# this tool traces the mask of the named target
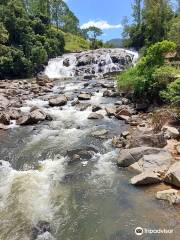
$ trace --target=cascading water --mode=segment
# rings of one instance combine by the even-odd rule
[[[139,53],[123,49],[118,48],[116,49],[101,49],[77,53],[66,54],[61,57],[56,58],[49,61],[48,65],[45,70],[45,74],[50,78],[66,78],[87,76],[92,75],[95,77],[102,77],[104,74],[109,73],[122,71],[126,67],[133,64],[137,61]]]

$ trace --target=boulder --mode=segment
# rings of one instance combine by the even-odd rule
[[[50,234],[51,230],[51,227],[49,222],[43,221],[39,221],[37,225],[32,228],[31,233],[32,231],[31,235],[31,239],[33,239],[33,240],[38,238],[38,236],[44,233],[49,232]]]
[[[131,110],[126,107],[120,107],[116,110],[116,114],[117,116],[120,115],[126,116],[130,117],[132,114]]]
[[[50,82],[50,80],[48,76],[42,73],[39,73],[38,75],[37,73],[36,80],[39,86],[45,86],[46,84],[46,83]]]
[[[142,132],[139,128],[139,130],[136,130],[132,136],[132,140],[130,144],[132,146],[130,147],[135,147],[146,146],[153,147],[162,148],[167,145],[167,139],[165,137],[163,132],[161,132],[156,134],[152,132],[148,133],[145,133],[144,129]]]
[[[115,92],[108,90],[107,90],[103,92],[103,97],[115,97],[119,96],[119,92]]]
[[[81,102],[77,99],[73,101],[72,100],[71,106],[74,106],[80,103]]]
[[[51,98],[49,101],[49,105],[53,107],[56,106],[63,106],[67,104],[67,97],[63,95],[62,96],[54,97],[56,98]]]
[[[17,119],[16,124],[19,125],[28,125],[32,123],[30,117],[30,115],[25,115],[21,116],[21,117]]]
[[[166,150],[158,148],[144,147],[136,147],[138,148],[134,148],[121,150],[119,156],[117,160],[117,165],[120,167],[127,167],[137,162],[145,156],[148,155],[155,154],[152,156],[156,159],[153,159],[151,163],[148,164],[153,164],[155,165],[158,160],[155,157],[156,154],[159,159],[160,157],[160,163],[159,161],[158,166],[161,166],[168,165],[172,158],[170,158],[169,152]],[[149,158],[147,157],[146,156],[143,160],[143,165],[147,159],[148,162]]]
[[[10,123],[10,117],[8,113],[4,112],[3,112],[1,113],[0,114],[0,123],[5,125],[9,125]]]
[[[153,171],[148,171],[150,170],[146,171],[135,176],[130,180],[131,184],[136,185],[143,185],[156,184],[161,182],[162,180],[162,179],[159,174],[160,173]]]
[[[8,113],[11,120],[17,120],[21,115],[21,111],[19,109],[15,109],[11,108],[12,109],[9,109]]]
[[[165,126],[164,125],[163,130],[167,135],[168,137],[169,135],[169,138],[177,139],[180,135],[180,134],[177,128],[169,126]]]
[[[88,119],[96,120],[98,119],[102,119],[105,117],[103,115],[95,113],[91,113],[88,117]]]
[[[35,124],[41,121],[44,121],[46,118],[46,114],[43,110],[39,109],[36,109],[30,113],[30,119],[32,124]]]
[[[121,133],[121,136],[125,138],[130,134],[129,131],[125,131]]]
[[[148,105],[147,103],[137,103],[135,107],[137,111],[147,111],[149,106]]]
[[[180,143],[179,143],[175,145],[175,148],[178,155],[180,155]]]
[[[91,106],[91,104],[87,103],[78,103],[80,104],[76,105],[76,107],[79,111],[83,111],[87,109],[87,108]]]
[[[8,128],[8,126],[1,123],[0,124],[0,130],[7,130]]]
[[[116,110],[116,108],[110,107],[106,107],[105,110],[107,114],[108,118],[109,117],[115,116]]]
[[[172,206],[172,204],[176,204],[180,203],[180,193],[179,195],[178,190],[172,189],[167,189],[169,190],[159,191],[157,192],[156,197],[156,198],[160,200],[164,200],[168,201]]]
[[[78,97],[79,100],[90,100],[91,99],[91,95],[87,93],[81,93]]]
[[[169,168],[169,169],[165,176],[164,182],[165,180],[165,182],[175,186],[179,188],[180,188],[180,161],[175,163]]]
[[[108,132],[108,130],[104,129],[99,129],[101,130],[94,131],[91,135],[95,137],[100,137],[107,134]]]
[[[92,108],[92,112],[96,112],[102,109],[101,106],[95,105],[93,105]]]
[[[10,102],[7,98],[2,95],[0,95],[0,108],[4,108],[3,109],[7,108],[7,107],[10,103]]]

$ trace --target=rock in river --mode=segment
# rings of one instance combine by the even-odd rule
[[[170,168],[167,173],[165,177],[165,181],[164,179],[165,182],[175,186],[179,188],[180,188],[180,163],[179,161],[175,163],[170,167]]]
[[[88,119],[96,120],[98,119],[102,119],[105,117],[103,115],[95,113],[91,113],[88,117]]]
[[[49,105],[53,107],[54,106],[63,106],[67,104],[67,97],[63,95],[62,96],[54,97],[56,98],[51,98],[49,101]]]
[[[136,185],[143,185],[154,184],[159,183],[163,180],[162,179],[159,173],[158,172],[147,170],[149,171],[146,171],[135,176],[130,180],[131,184]]]
[[[157,192],[156,197],[157,199],[161,200],[165,200],[169,202],[171,204],[175,204],[180,203],[180,194],[178,194],[178,190],[174,189],[167,189],[169,190],[159,191]]]
[[[90,100],[91,99],[91,95],[87,93],[81,93],[78,97],[79,100]]]

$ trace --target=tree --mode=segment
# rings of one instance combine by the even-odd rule
[[[97,37],[101,36],[103,34],[102,30],[94,26],[90,26],[89,28],[85,29],[87,33],[88,37],[92,42],[92,49],[96,49],[97,47],[96,45]]]

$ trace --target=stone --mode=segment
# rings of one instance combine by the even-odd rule
[[[91,95],[87,93],[81,93],[78,97],[79,100],[90,100],[91,99]]]
[[[174,204],[179,204],[180,202],[180,193],[179,195],[178,190],[172,189],[167,189],[169,190],[159,191],[156,193],[156,198],[160,200],[164,200],[168,201],[171,205]]]
[[[71,106],[74,106],[79,104],[81,102],[77,99],[73,101],[72,100]]]
[[[115,97],[119,96],[119,93],[118,92],[114,92],[109,90],[107,90],[103,92],[103,97]]]
[[[162,130],[169,136],[171,137],[169,138],[177,139],[180,135],[180,134],[177,128],[169,126],[164,126]]]
[[[16,123],[18,124],[16,125],[27,125],[31,124],[31,122],[30,115],[25,115],[21,116],[21,117],[17,119]]]
[[[91,135],[95,137],[97,137],[108,134],[108,130],[104,129],[100,129],[102,130],[98,130],[92,133]]]
[[[169,168],[169,169],[165,176],[164,181],[167,183],[177,187],[180,188],[180,161],[179,161],[175,163]]]
[[[8,128],[8,126],[1,123],[0,124],[0,129],[3,130],[7,130]]]
[[[128,116],[122,115],[118,115],[116,114],[115,116],[117,119],[125,121],[127,124],[129,121],[130,117]]]
[[[21,115],[21,111],[18,109],[14,109],[12,108],[8,110],[8,114],[11,120],[17,120]]]
[[[38,238],[38,236],[46,232],[50,232],[49,233],[51,232],[51,227],[49,222],[43,221],[39,221],[37,225],[33,227],[31,233],[32,231],[31,235],[31,239],[33,240]]]
[[[88,116],[88,119],[96,120],[99,119],[103,119],[104,117],[102,114],[92,113]]]
[[[117,106],[119,106],[123,105],[122,101],[119,101],[115,102],[116,107]]]
[[[125,138],[130,134],[129,131],[125,131],[121,133],[121,136]]]
[[[135,163],[129,166],[128,169],[128,170],[138,173],[142,173],[143,171],[142,167],[137,163],[139,162],[135,162]]]
[[[30,120],[32,124],[35,124],[41,121],[44,121],[46,118],[46,114],[43,110],[39,109],[36,109],[30,113]]]
[[[100,106],[94,105],[92,107],[92,112],[96,112],[102,109]]]
[[[146,133],[146,131],[138,129],[137,129],[132,136],[131,147],[135,147],[146,146],[153,147],[162,148],[167,145],[167,139],[165,137],[163,132],[158,133],[156,134],[152,132],[148,133]]]
[[[10,123],[10,117],[8,113],[4,112],[3,112],[1,113],[0,114],[0,123],[5,125],[9,125]]]
[[[116,111],[116,115],[122,115],[130,117],[132,114],[132,113],[128,108],[124,107],[119,107]]]
[[[109,117],[115,116],[116,110],[116,108],[110,107],[106,107],[105,110],[107,114],[108,118]]]
[[[158,156],[162,161],[162,165],[165,165],[165,161],[167,161],[167,165],[168,165],[170,160],[169,158],[170,156],[168,151],[163,149],[158,148],[144,147],[136,147],[138,148],[134,148],[121,150],[119,156],[117,160],[117,165],[120,167],[127,167],[133,164],[143,158],[143,156],[153,154],[159,154]],[[163,154],[161,155],[165,157],[163,158],[162,156],[162,159],[160,154]],[[145,158],[144,160],[146,160]]]
[[[91,106],[91,104],[87,103],[78,103],[80,104],[76,105],[76,107],[79,111],[83,111],[87,109],[87,108]]]
[[[61,96],[60,96],[53,98],[49,99],[49,105],[53,107],[56,106],[63,106],[67,104],[67,97],[63,95]]]
[[[128,100],[130,99],[124,98],[121,99],[122,103],[123,104],[125,105],[129,104],[130,101]]]
[[[162,180],[158,173],[153,171],[146,171],[142,173],[140,173],[140,174],[133,177],[133,179],[132,177],[130,181],[132,185],[143,185],[156,184],[161,182]]]
[[[7,98],[2,95],[0,95],[0,108],[6,109],[7,107],[10,103],[10,102]]]
[[[179,143],[175,145],[175,148],[178,155],[180,155],[180,143]]]

